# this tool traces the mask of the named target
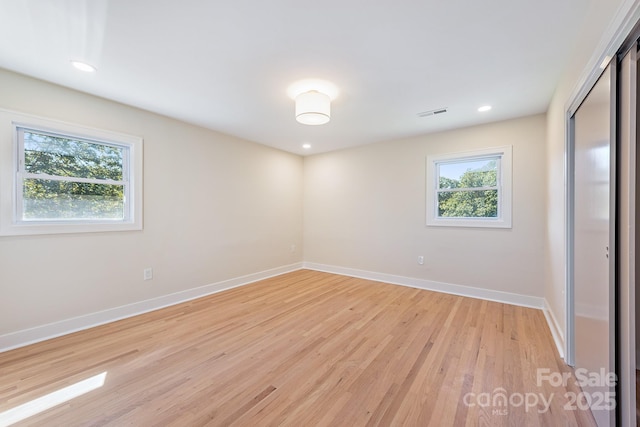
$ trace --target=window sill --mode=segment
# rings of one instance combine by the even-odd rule
[[[27,223],[3,225],[0,226],[0,236],[42,235],[51,234],[63,234],[101,232],[135,231],[142,230],[142,224],[117,222],[118,223],[100,222],[94,222],[85,224],[53,223],[47,223],[31,224]]]
[[[491,219],[453,218],[432,218],[427,221],[427,226],[446,227],[455,227],[478,228],[512,228],[511,222],[503,219]]]

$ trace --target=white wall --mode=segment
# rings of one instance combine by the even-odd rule
[[[15,237],[0,237],[0,335],[120,306],[302,261],[302,158],[273,149],[9,72],[0,70],[0,108],[8,109],[102,129],[142,136],[144,140],[144,230],[139,232],[96,233]],[[154,280],[142,281],[144,267],[154,268]],[[3,134],[0,144],[12,143]],[[296,244],[298,249],[294,254],[290,250],[291,244]]]
[[[543,270],[546,211],[545,194],[545,135],[546,123],[544,115],[529,117],[373,145],[306,157],[304,163],[304,250],[306,262],[356,269],[539,297],[543,295]],[[459,152],[502,145],[513,145],[513,229],[494,229],[431,227],[425,226],[425,169],[427,155]],[[417,255],[425,256],[424,266],[417,264]]]

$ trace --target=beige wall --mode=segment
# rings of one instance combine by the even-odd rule
[[[543,258],[546,214],[545,193],[545,135],[546,123],[544,115],[529,117],[396,141],[375,144],[352,149],[305,157],[304,164],[304,261],[507,292],[539,297],[543,295]],[[440,227],[426,227],[425,222],[425,169],[427,155],[459,152],[504,145],[513,145],[513,229],[483,229]],[[418,255],[425,256],[425,265],[417,265]]]
[[[554,94],[547,113],[547,202],[548,210],[547,215],[545,275],[545,296],[563,334],[566,330],[565,291],[565,267],[566,263],[565,248],[565,199],[564,184],[565,114],[573,93],[587,73],[591,71],[589,63],[593,56],[601,53],[603,35],[607,33],[614,18],[620,15],[622,6],[630,7],[629,2],[622,0],[610,0],[606,1],[592,1],[578,39],[578,43],[570,53],[567,68]]]
[[[144,231],[138,232],[96,233],[15,237],[0,237],[0,335],[205,285],[302,261],[302,158],[297,156],[43,82],[0,70],[0,107],[40,116],[108,130],[142,136],[144,140]],[[154,268],[154,280],[142,281],[144,267]],[[290,250],[291,244],[296,244],[298,249],[294,254]]]

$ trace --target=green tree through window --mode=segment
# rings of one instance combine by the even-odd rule
[[[24,220],[98,219],[123,220],[124,214],[125,184],[123,178],[125,148],[95,141],[89,141],[33,131],[28,129],[21,129],[24,151],[23,184],[23,205],[22,216]]]
[[[440,175],[438,185],[438,216],[442,217],[475,218],[496,218],[498,214],[498,167],[496,159],[486,161],[481,167],[473,169],[469,168],[457,179]],[[441,172],[446,172],[447,168],[451,169],[455,166],[464,165],[465,161],[457,164],[439,166]]]

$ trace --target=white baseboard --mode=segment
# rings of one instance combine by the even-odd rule
[[[590,304],[586,304],[578,302],[575,302],[575,314],[576,318],[584,318],[597,321],[604,322],[609,322],[609,311],[608,304],[603,307],[602,305]]]
[[[560,357],[565,358],[564,350],[565,348],[565,342],[564,335],[563,331],[558,322],[556,317],[547,300],[545,298],[543,312],[546,319]]]
[[[6,351],[31,344],[126,318],[145,313],[198,298],[286,273],[302,269],[302,262],[280,267],[227,280],[134,303],[68,319],[28,329],[10,333],[0,336],[0,352]]]
[[[469,297],[515,305],[539,309],[544,309],[544,298],[530,296],[461,285],[458,285],[421,279],[355,269],[307,262],[303,262],[303,268],[313,270],[372,280],[405,286],[434,291]]]

